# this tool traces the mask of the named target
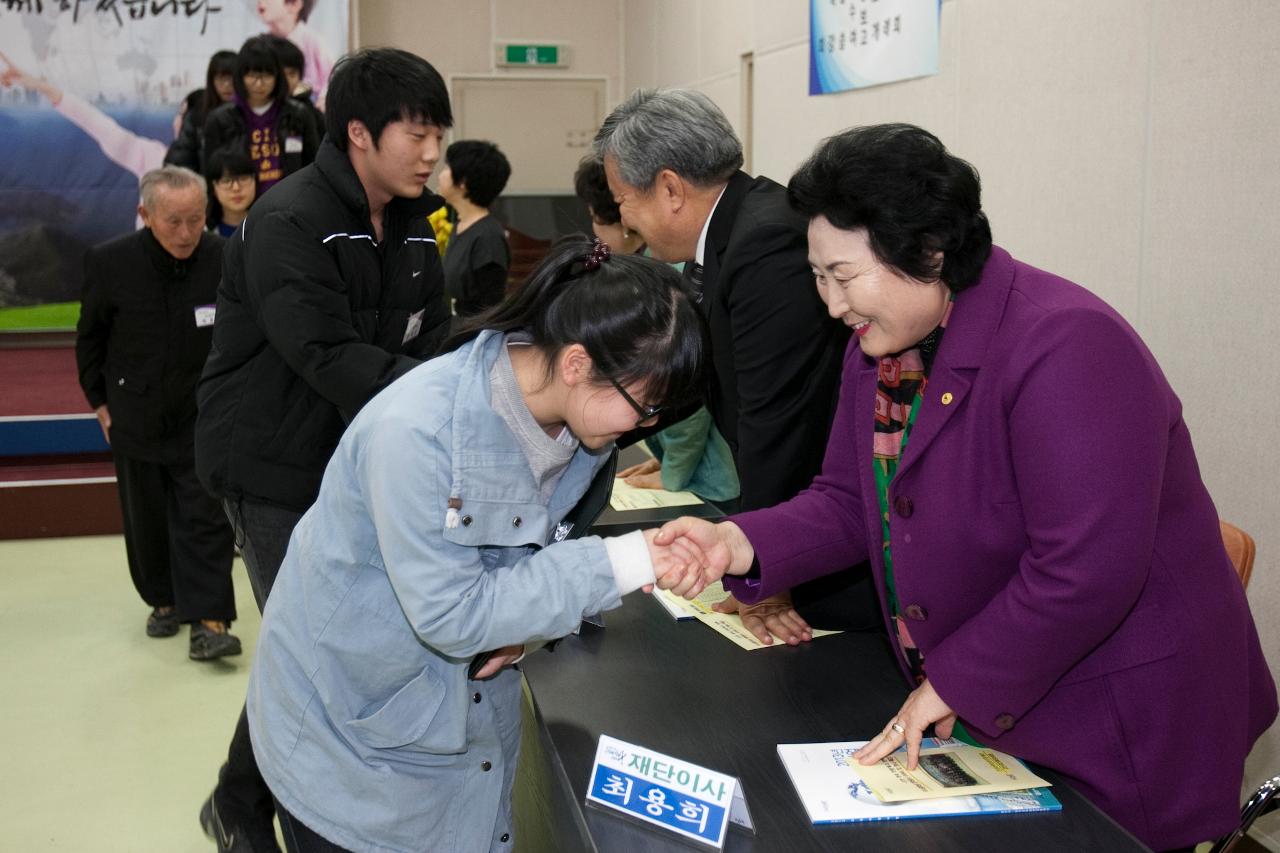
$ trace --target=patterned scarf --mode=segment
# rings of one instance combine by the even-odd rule
[[[890,531],[889,486],[896,472],[927,385],[927,376],[938,349],[954,303],[949,301],[940,324],[915,346],[898,354],[885,356],[880,359],[878,368],[873,447],[873,461],[882,526],[887,601],[901,646],[917,682],[923,681],[923,661],[900,614],[893,574]]]

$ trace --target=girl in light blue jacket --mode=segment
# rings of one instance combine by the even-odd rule
[[[702,395],[705,331],[678,274],[665,264],[634,256],[610,257],[607,245],[576,239],[556,247],[521,290],[454,337],[448,353],[417,367],[373,399],[351,423],[326,470],[318,499],[297,526],[266,608],[250,682],[248,709],[254,754],[275,798],[289,851],[477,851],[513,849],[510,796],[519,747],[521,675],[509,666],[528,650],[573,631],[584,615],[617,606],[621,596],[689,563],[691,555],[661,551],[646,534],[564,541],[562,521],[608,459],[618,436]],[[493,653],[470,681],[467,667],[483,653]]]

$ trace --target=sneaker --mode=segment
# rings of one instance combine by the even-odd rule
[[[200,661],[214,660],[222,657],[238,655],[242,653],[240,640],[228,632],[217,632],[196,621],[191,626],[190,632],[189,653],[190,659]]]
[[[156,607],[146,620],[146,635],[153,638],[164,638],[176,635],[179,631],[180,627],[176,611],[173,607],[167,608],[167,612],[162,612],[162,608]]]
[[[204,832],[216,845],[219,853],[280,853],[280,849],[275,839],[274,830],[269,820],[266,829],[259,832],[256,840],[243,823],[238,824],[228,820],[226,815],[218,809],[215,800],[215,794],[211,794],[202,806],[199,815],[200,824]]]

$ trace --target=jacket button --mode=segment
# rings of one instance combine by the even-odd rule
[[[510,838],[509,833],[503,833],[499,839],[501,843],[505,843],[509,842]]]
[[[941,402],[944,407],[950,405],[954,398],[951,392],[946,392],[941,395]]]
[[[912,499],[904,496],[899,496],[894,503],[895,510],[900,517],[905,518],[911,517],[914,508]]]
[[[522,520],[520,516],[515,516],[512,520],[512,526],[518,528],[522,525]]]
[[[1014,717],[1010,714],[1006,713],[998,716],[995,720],[996,727],[1004,731],[1008,731],[1014,727]]]
[[[466,515],[462,517],[461,522],[464,527],[468,527],[472,524],[473,520],[470,515]]]
[[[472,697],[472,701],[477,704],[480,703],[482,698],[480,692],[475,692]]]
[[[928,613],[925,608],[917,604],[911,604],[905,608],[904,613],[911,619],[917,621],[926,621],[928,617]]]
[[[492,768],[492,764],[487,760],[481,762],[481,767],[482,771],[489,772]]]

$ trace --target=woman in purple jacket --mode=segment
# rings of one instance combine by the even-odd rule
[[[717,524],[683,518],[665,527],[661,539],[687,536],[710,556],[706,580],[727,569],[733,595],[747,604],[869,557],[900,666],[915,690],[859,756],[867,764],[906,744],[913,765],[925,730],[975,740],[1054,769],[1136,836],[1158,850],[1182,847],[1222,834],[1235,824],[1245,756],[1277,712],[1276,693],[1240,583],[1223,549],[1215,508],[1201,480],[1179,401],[1143,341],[1115,311],[1082,287],[1018,261],[992,243],[976,171],[927,132],[907,124],[852,129],[824,141],[788,185],[790,203],[809,217],[809,259],[829,314],[854,329],[822,473],[794,500]]]

